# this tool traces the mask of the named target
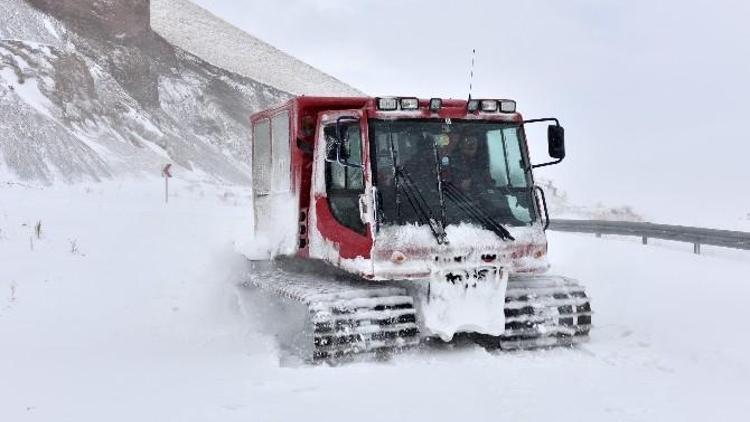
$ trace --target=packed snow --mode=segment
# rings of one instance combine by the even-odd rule
[[[0,192],[0,421],[101,421],[168,420],[191,421],[306,420],[552,420],[561,421],[745,420],[750,408],[745,396],[750,389],[750,341],[745,328],[750,254],[708,247],[701,256],[692,255],[690,245],[667,243],[643,246],[636,240],[549,233],[552,271],[580,279],[588,286],[595,313],[591,342],[576,348],[505,353],[491,352],[471,344],[427,345],[386,360],[334,366],[290,366],[282,361],[274,339],[261,333],[262,316],[242,309],[239,293],[247,268],[235,245],[249,237],[251,221],[249,192],[242,188],[172,179],[170,203],[164,204],[163,180],[150,179],[47,187],[3,182]]]

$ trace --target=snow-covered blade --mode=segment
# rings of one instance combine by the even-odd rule
[[[425,334],[439,337],[444,341],[451,341],[455,334],[465,332],[479,333],[498,336],[505,332],[504,304],[508,280],[508,271],[500,267],[488,265],[467,270],[468,266],[451,266],[443,266],[436,269],[431,279],[420,282],[410,282],[410,290],[414,297]]]

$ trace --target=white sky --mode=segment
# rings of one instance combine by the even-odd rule
[[[565,128],[569,155],[563,164],[538,172],[555,180],[578,203],[630,204],[654,220],[690,223],[719,222],[728,225],[750,213],[750,176],[745,164],[750,158],[750,137],[745,122],[750,110],[750,2],[742,0],[630,1],[573,0],[485,1],[386,1],[301,0],[267,1],[193,0],[227,21],[369,94],[467,97],[471,48],[477,49],[474,97],[515,98],[526,118],[554,116],[560,118]],[[547,144],[542,131],[531,143],[541,161]]]

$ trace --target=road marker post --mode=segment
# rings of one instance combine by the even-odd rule
[[[162,169],[162,176],[164,177],[165,183],[165,203],[168,203],[169,193],[168,186],[169,188],[169,180],[172,176],[171,172],[171,168],[172,164],[168,163]]]

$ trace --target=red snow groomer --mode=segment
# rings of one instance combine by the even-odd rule
[[[591,324],[591,307],[583,287],[573,280],[548,274],[546,228],[549,221],[543,191],[534,185],[532,168],[557,163],[564,159],[564,131],[555,118],[524,121],[512,99],[455,100],[404,98],[351,98],[297,97],[278,107],[251,116],[254,230],[256,243],[267,245],[268,255],[253,264],[250,283],[266,302],[284,308],[281,345],[310,360],[327,360],[367,352],[386,352],[418,343],[423,337],[438,337],[446,341],[463,332],[485,345],[513,349],[575,344],[587,339]],[[548,121],[548,149],[553,161],[535,165],[530,164],[524,125]]]

